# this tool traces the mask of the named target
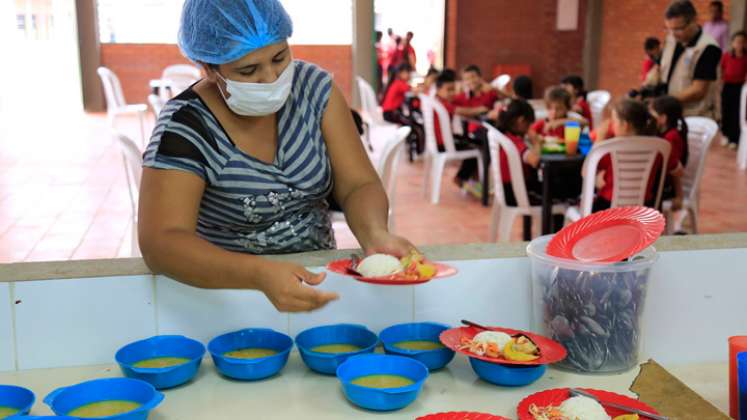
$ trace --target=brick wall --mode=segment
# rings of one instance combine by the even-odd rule
[[[110,68],[120,79],[126,100],[131,103],[146,103],[149,92],[149,81],[160,77],[162,70],[167,66],[172,64],[191,63],[182,56],[177,46],[173,44],[101,44],[101,65]],[[333,73],[335,81],[343,92],[349,102],[351,93],[352,75],[352,50],[350,45],[317,46],[301,45],[293,45],[292,50],[295,58],[312,62]]]
[[[545,87],[558,83],[563,76],[570,74],[582,74],[582,59],[585,31],[586,0],[580,0],[579,25],[577,31],[556,31],[556,0],[517,1],[513,0],[447,0],[446,37],[446,56],[447,66],[459,68],[472,63],[479,65],[486,77],[490,77],[495,66],[503,64],[521,64],[530,66],[535,86],[535,96],[540,96]],[[608,0],[615,3],[624,0]]]
[[[641,66],[644,58],[643,43],[647,36],[656,36],[663,40],[666,35],[664,27],[664,13],[670,0],[604,0],[602,8],[602,36],[599,66],[599,84],[601,88],[608,90],[615,95],[622,95],[632,88],[638,85]],[[693,0],[698,11],[701,20],[707,17],[707,7],[711,0]],[[724,0],[726,15],[729,11],[729,0]]]

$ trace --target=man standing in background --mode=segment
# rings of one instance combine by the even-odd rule
[[[710,20],[706,22],[703,27],[703,30],[713,38],[715,39],[722,51],[728,51],[730,41],[729,24],[723,19],[724,9],[723,1],[712,1],[709,6],[709,14]]]

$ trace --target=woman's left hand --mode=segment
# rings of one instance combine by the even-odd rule
[[[378,253],[392,255],[398,257],[403,257],[408,255],[413,251],[417,251],[417,249],[411,242],[404,238],[392,234],[386,231],[380,231],[372,235],[369,243],[363,245],[364,251],[366,255],[370,255]]]

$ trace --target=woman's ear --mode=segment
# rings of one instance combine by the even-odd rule
[[[204,72],[207,80],[214,83],[218,81],[217,72],[217,66],[200,62],[202,63],[199,63],[203,69]]]

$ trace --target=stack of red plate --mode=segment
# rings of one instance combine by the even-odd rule
[[[665,219],[657,210],[646,207],[621,207],[598,212],[581,219],[566,227],[556,234],[548,244],[546,251],[549,256],[574,260],[586,263],[609,263],[622,261],[636,254],[652,244],[659,238],[665,227]]]

